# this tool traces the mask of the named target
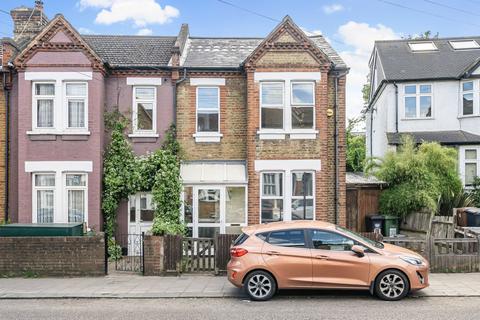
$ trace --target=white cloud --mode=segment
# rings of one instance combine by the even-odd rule
[[[381,24],[375,26],[371,26],[366,23],[361,23],[350,21],[338,28],[338,33],[344,43],[351,48],[339,53],[343,59],[350,68],[350,71],[347,77],[346,99],[347,111],[347,118],[355,117],[359,115],[363,107],[362,88],[366,82],[369,71],[368,63],[374,44],[374,40],[387,40],[400,38],[400,35],[392,29]]]
[[[88,28],[83,27],[79,27],[78,30],[79,33],[82,34],[93,34],[96,33],[92,30]]]
[[[332,14],[336,12],[343,11],[344,9],[343,5],[334,3],[334,4],[327,5],[323,6],[323,9],[324,13],[328,14]]]
[[[152,35],[152,33],[153,33],[151,29],[145,28],[141,29],[137,32],[137,35],[147,36],[148,35]]]
[[[91,8],[96,8],[102,10],[96,15],[95,23],[108,25],[119,22],[132,21],[136,27],[144,27],[150,24],[164,24],[169,22],[174,18],[179,16],[179,11],[177,8],[167,5],[163,7],[154,0],[81,0],[77,3],[80,9]]]

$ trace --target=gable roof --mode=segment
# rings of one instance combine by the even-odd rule
[[[175,42],[177,38],[174,36],[139,36],[117,35],[81,35],[85,40],[101,58],[105,63],[112,67],[158,67],[167,66],[170,60]]]
[[[190,37],[188,41],[184,66],[191,67],[238,68],[245,60],[260,44],[265,38],[226,38]],[[319,35],[310,37],[313,43],[328,56],[331,61],[334,62],[337,68],[347,68],[346,64],[334,49],[330,45],[323,36]]]
[[[480,61],[480,49],[454,50],[448,41],[455,40],[475,40],[480,44],[480,37],[466,37],[444,38],[421,40],[395,40],[375,41],[375,47],[379,56],[385,76],[385,80],[390,81],[418,80],[427,79],[456,79],[460,78]],[[438,49],[433,51],[413,52],[407,43],[432,41]]]

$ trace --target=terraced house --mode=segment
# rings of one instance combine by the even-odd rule
[[[102,229],[101,200],[102,156],[108,138],[104,126],[104,112],[118,110],[131,120],[128,137],[136,154],[143,154],[160,148],[166,130],[172,122],[177,124],[178,136],[185,158],[181,165],[184,193],[183,217],[193,236],[209,237],[219,233],[236,233],[243,225],[284,220],[316,219],[345,224],[345,82],[348,68],[322,36],[309,37],[287,16],[266,38],[206,38],[190,36],[188,25],[183,25],[176,36],[132,36],[80,35],[63,16],[57,15],[50,22],[44,15],[41,0],[32,8],[21,7],[11,11],[15,26],[10,70],[13,78],[10,94],[10,188],[9,209],[12,220],[20,222],[55,223],[83,221],[96,230]],[[120,233],[139,233],[151,227],[153,212],[151,195],[147,192],[130,196],[118,209],[118,227]]]

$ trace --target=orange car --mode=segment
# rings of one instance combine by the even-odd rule
[[[420,255],[407,249],[370,240],[348,230],[328,223],[317,221],[294,221],[290,222],[280,222],[246,227],[231,247],[231,259],[227,267],[229,281],[237,287],[243,287],[247,295],[253,300],[261,301],[271,299],[278,289],[316,289],[321,288],[340,289],[364,289],[376,294],[380,299],[393,301],[402,299],[411,291],[422,289],[428,287],[428,262]]]

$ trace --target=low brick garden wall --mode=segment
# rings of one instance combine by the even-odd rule
[[[24,276],[28,277],[39,276],[71,277],[82,276],[101,276],[105,275],[105,242],[103,232],[93,236],[71,237],[0,237],[0,276]]]

